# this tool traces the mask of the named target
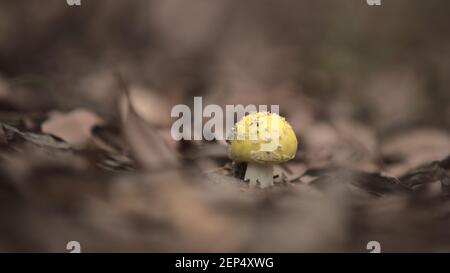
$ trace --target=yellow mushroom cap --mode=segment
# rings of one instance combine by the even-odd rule
[[[239,121],[235,125],[233,129],[228,150],[229,157],[233,160],[240,162],[271,163],[285,162],[294,158],[297,151],[297,138],[290,124],[282,117],[274,113],[262,112],[257,112],[245,116]]]

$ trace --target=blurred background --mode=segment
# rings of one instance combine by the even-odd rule
[[[171,0],[165,1],[140,0],[134,1],[84,1],[81,7],[70,7],[63,0],[48,0],[44,2],[20,1],[4,1],[0,5],[0,72],[3,85],[19,94],[32,85],[38,85],[33,92],[39,101],[17,95],[15,105],[37,110],[55,108],[70,109],[82,106],[95,109],[108,118],[115,113],[115,88],[111,84],[111,71],[114,67],[123,70],[129,82],[142,88],[164,93],[171,104],[180,100],[192,101],[192,95],[202,95],[217,103],[251,102],[265,104],[301,94],[321,102],[315,114],[348,116],[373,126],[382,133],[396,128],[416,124],[431,125],[448,129],[450,125],[448,80],[449,62],[449,4],[442,0],[420,1],[385,1],[381,7],[368,6],[364,0],[353,0],[342,3],[327,0],[311,1],[204,1],[200,0],[184,1]]]
[[[366,191],[379,196],[392,191],[369,184],[385,175],[412,192],[417,185],[440,181],[439,195],[448,184],[450,144],[450,29],[450,2],[443,0],[382,0],[382,6],[368,6],[365,0],[246,0],[188,0],[81,1],[82,5],[70,7],[64,0],[0,1],[0,122],[4,124],[1,151],[3,189],[0,251],[65,251],[63,242],[80,238],[89,251],[366,251],[364,242],[380,238],[391,251],[450,251],[448,202],[428,196],[417,204],[401,194],[368,201],[358,195],[358,210],[349,209],[351,197],[334,188],[326,190],[320,198],[309,190],[310,181],[321,176],[324,169],[340,167],[334,180],[354,181]],[[133,147],[129,137],[123,140],[120,132],[121,116],[118,106],[123,100],[121,87],[117,83],[116,71],[121,73],[132,93],[131,103],[141,117],[161,132],[167,132],[171,127],[170,109],[178,103],[192,105],[194,96],[202,96],[205,104],[280,104],[280,113],[292,124],[300,143],[299,152],[294,162],[282,168],[290,185],[266,194],[246,190],[240,198],[235,196],[240,187],[229,189],[227,185],[240,182],[232,176],[226,155],[212,151],[194,162],[205,173],[228,166],[213,178],[220,190],[209,187],[193,190],[172,170],[168,178],[150,177],[135,169],[134,159],[142,159],[141,155],[131,155],[115,146],[116,142]],[[27,142],[50,149],[51,158],[36,165]],[[53,155],[54,150],[77,148],[67,164]],[[201,145],[172,143],[181,154]],[[409,171],[433,162],[432,166],[418,177]],[[270,217],[259,214],[258,205],[267,206]],[[155,182],[161,179],[182,181],[163,186]],[[427,214],[435,205],[441,211],[429,219]],[[179,203],[184,197],[191,206],[186,212]],[[125,171],[129,174],[104,171],[105,163],[111,169]],[[342,167],[352,169],[351,175],[342,177]],[[143,180],[147,182],[129,184],[116,181]],[[57,140],[44,139],[44,133],[58,136]],[[241,219],[246,219],[244,229],[237,233]],[[51,239],[47,226],[56,228]],[[88,208],[78,203],[87,198]],[[330,217],[317,219],[321,213]],[[161,214],[167,208],[172,214]],[[278,219],[275,225],[267,219]],[[268,228],[258,229],[263,222]],[[223,239],[224,230],[231,231]]]

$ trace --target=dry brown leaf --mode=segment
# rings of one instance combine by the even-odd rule
[[[40,147],[55,149],[68,150],[72,148],[71,145],[60,139],[51,135],[43,134],[28,132],[23,132],[9,125],[5,124],[0,124],[5,132],[7,137],[7,141],[14,140],[16,139],[16,136],[24,140]]]
[[[304,146],[300,145],[300,151],[304,147],[306,153],[305,156],[311,168],[322,167],[335,164],[355,168],[366,171],[374,171],[378,170],[377,161],[377,144],[374,132],[360,124],[344,120],[335,121],[331,124],[323,122],[317,123],[306,130],[304,134]]]
[[[158,130],[141,118],[134,108],[133,104],[131,102],[128,88],[123,79],[119,76],[121,87],[124,92],[122,100],[127,102],[121,105],[121,113],[123,133],[134,156],[140,165],[146,169],[154,170],[157,169],[163,169],[172,166],[178,165],[178,158],[176,153],[164,140],[159,133]]]
[[[50,118],[42,124],[42,131],[45,133],[57,136],[69,143],[75,147],[82,147],[86,145],[91,138],[91,129],[96,126],[105,123],[102,119],[94,113],[85,109],[77,109],[68,113],[54,112],[50,113]]]
[[[167,126],[167,127],[171,125],[171,118],[170,113],[171,109],[170,105],[163,94],[156,94],[157,90],[152,90],[146,89],[142,87],[136,86],[130,86],[130,94],[131,102],[136,112],[141,118],[150,124],[157,126]],[[125,99],[122,103],[127,103]]]
[[[383,142],[381,148],[381,152],[384,157],[393,157],[398,158],[397,162],[385,166],[386,172],[392,175],[400,175],[411,169],[423,164],[438,160],[442,160],[450,154],[450,135],[446,132],[435,129],[430,129],[424,128],[422,129],[411,130],[386,138]]]

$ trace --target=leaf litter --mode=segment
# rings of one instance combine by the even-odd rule
[[[223,143],[205,141],[180,143],[176,146],[168,146],[161,134],[167,132],[143,120],[133,108],[125,93],[126,109],[121,112],[121,133],[114,124],[96,125],[97,118],[84,122],[69,122],[73,131],[90,129],[87,138],[92,139],[91,145],[81,147],[48,133],[58,134],[59,126],[40,132],[26,132],[4,123],[0,125],[1,149],[2,202],[9,211],[3,213],[2,229],[22,240],[14,242],[3,240],[2,249],[12,251],[61,251],[61,245],[70,238],[77,237],[87,251],[361,251],[361,245],[371,238],[379,238],[392,251],[409,249],[446,250],[450,243],[446,227],[450,219],[448,194],[450,185],[448,158],[411,169],[398,177],[381,174],[381,168],[374,172],[367,172],[364,164],[351,164],[351,153],[335,159],[339,153],[361,148],[364,142],[352,144],[356,135],[340,140],[338,131],[334,141],[318,141],[312,130],[299,141],[307,144],[298,151],[307,155],[276,167],[274,188],[267,190],[252,189],[241,179],[237,169],[245,166],[232,166]],[[361,156],[376,167],[374,141],[370,140],[371,146],[360,151]],[[422,228],[434,226],[434,235],[424,238]],[[332,156],[322,158],[322,163],[318,166],[320,150],[330,152]],[[344,132],[349,133],[361,130],[348,123]],[[15,188],[16,193],[6,195],[7,188]],[[51,116],[43,125],[56,121]],[[52,236],[44,236],[48,231],[51,226]],[[123,81],[119,88],[127,88]],[[7,181],[15,181],[9,187]],[[439,187],[430,187],[437,182]]]

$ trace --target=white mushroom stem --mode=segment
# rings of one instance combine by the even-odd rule
[[[245,181],[249,182],[250,187],[251,186],[255,186],[259,184],[261,188],[264,188],[269,187],[274,185],[273,180],[273,165],[271,164],[261,164],[250,162],[249,162],[247,166],[246,172],[245,175]]]

